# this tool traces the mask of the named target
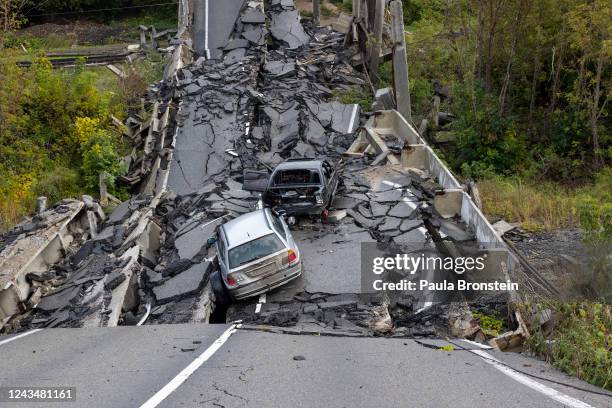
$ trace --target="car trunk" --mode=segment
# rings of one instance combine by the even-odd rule
[[[273,206],[277,206],[297,208],[308,208],[317,205],[316,197],[320,192],[320,187],[314,186],[307,186],[301,187],[297,186],[295,187],[288,187],[272,188],[267,191],[265,199],[268,204]]]
[[[280,252],[272,256],[266,258],[246,267],[247,268],[236,270],[246,274],[249,278],[253,278],[264,277],[274,273],[278,271],[283,268],[288,261],[288,256],[286,252]]]

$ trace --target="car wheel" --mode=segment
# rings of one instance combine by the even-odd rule
[[[231,295],[225,286],[222,280],[221,274],[218,270],[213,272],[210,277],[211,287],[216,299],[216,307],[228,305],[232,303],[232,299]]]

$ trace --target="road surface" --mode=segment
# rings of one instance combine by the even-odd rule
[[[229,325],[190,324],[89,329],[46,329],[0,344],[0,359],[3,363],[0,379],[0,387],[55,386],[76,386],[76,401],[67,405],[71,407],[139,407],[156,395],[150,406],[171,407],[249,407],[325,406],[330,407],[475,407],[609,407],[612,399],[518,374],[508,374],[473,352],[467,350],[443,351],[429,347],[447,345],[446,341],[375,338],[356,338],[286,335],[240,328],[227,337]],[[548,378],[586,388],[595,388],[560,373],[537,361],[518,355],[489,352],[489,356],[509,362],[511,366]],[[0,403],[2,407],[46,407],[49,403]],[[177,385],[175,378],[189,366],[184,382]],[[461,346],[481,350],[467,343],[456,342],[457,348]],[[219,348],[209,352],[214,342]]]

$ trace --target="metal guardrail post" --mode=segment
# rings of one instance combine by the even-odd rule
[[[407,57],[405,39],[402,2],[399,0],[393,0],[390,4],[390,8],[392,16],[393,57],[393,63],[394,83],[397,107],[398,111],[407,119],[409,123],[412,123],[411,108]]]

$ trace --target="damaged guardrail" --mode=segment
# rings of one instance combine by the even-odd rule
[[[528,276],[522,268],[519,260],[492,226],[464,188],[456,179],[452,173],[438,157],[432,149],[400,113],[394,110],[383,110],[375,113],[367,122],[360,135],[346,153],[350,155],[358,155],[371,150],[378,152],[381,159],[387,159],[392,164],[396,163],[397,159],[393,160],[393,155],[388,149],[384,140],[389,137],[401,139],[400,163],[402,167],[426,171],[437,179],[443,190],[436,192],[434,199],[434,207],[443,218],[449,218],[457,216],[473,231],[479,244],[501,261],[501,266],[504,275],[508,278],[523,273],[525,277],[538,287],[541,292],[554,295],[554,288],[539,281],[534,277]],[[512,338],[529,336],[528,330],[519,311],[515,309],[514,316],[519,329],[509,333]],[[514,303],[519,300],[517,292],[510,291],[509,300]],[[372,144],[380,144],[374,148]],[[494,340],[492,344],[497,344]]]
[[[99,205],[90,197],[84,196],[83,200],[63,200],[51,208],[31,218],[17,226],[4,237],[4,242],[0,242],[0,329],[14,315],[28,308],[36,306],[43,294],[43,287],[39,282],[38,277],[63,258],[68,248],[77,246],[88,238],[95,238],[98,232],[98,226],[105,218],[104,213]]]

